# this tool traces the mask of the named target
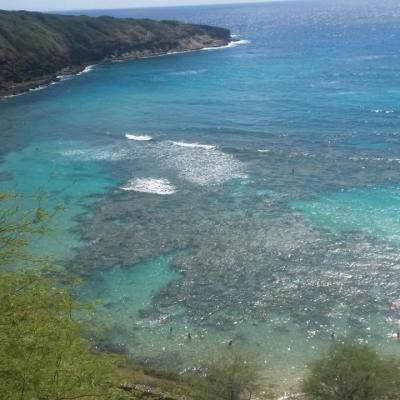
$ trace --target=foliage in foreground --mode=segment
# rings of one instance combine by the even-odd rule
[[[309,376],[305,380],[303,384],[303,390],[312,400],[384,400],[400,398],[400,364],[397,359],[380,357],[371,346],[351,343],[334,343],[325,356],[312,363]]]
[[[259,381],[260,379],[257,365],[253,362],[240,354],[234,352],[226,356],[210,365],[206,368],[206,372],[204,394],[206,399],[225,400],[233,400],[250,399],[255,391],[259,389]]]
[[[25,269],[36,265],[39,260],[29,256],[25,251],[30,238],[34,235],[43,233],[48,216],[40,206],[31,211],[19,210],[17,206],[9,207],[9,202],[15,200],[14,196],[7,194],[0,194],[0,389],[0,398],[9,400],[24,399],[56,400],[84,398],[116,398],[113,388],[116,379],[115,372],[118,359],[114,356],[93,352],[89,342],[85,337],[83,324],[74,318],[74,313],[85,311],[83,307],[74,300],[66,289],[60,288],[53,279],[43,272],[33,272]],[[20,272],[11,271],[17,264]]]
[[[192,400],[232,400],[271,399],[275,398],[272,394],[272,390],[263,391],[263,396],[259,397],[258,389],[261,389],[261,383],[258,365],[249,354],[244,355],[233,349],[229,349],[224,355],[209,363],[205,363],[193,370],[182,373],[170,370],[141,369],[142,376],[136,372],[135,378],[129,380],[140,384],[146,381],[150,386],[155,387],[169,400],[177,399]],[[132,373],[132,369],[130,369],[127,376]],[[146,376],[143,380],[143,374]]]
[[[45,399],[58,400],[92,396],[112,398],[112,390],[117,359],[110,355],[93,353],[89,343],[84,337],[82,324],[73,319],[74,312],[80,308],[66,291],[55,286],[51,280],[38,274],[28,273],[11,273],[1,273],[0,288],[0,385],[4,399]]]
[[[35,235],[40,235],[44,233],[46,229],[46,224],[49,217],[40,205],[40,197],[37,201],[37,207],[33,210],[24,210],[18,204],[18,195],[10,193],[0,192],[0,268],[24,264],[31,266],[38,260],[27,255],[25,251],[29,241]]]

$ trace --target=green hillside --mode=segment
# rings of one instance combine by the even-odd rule
[[[175,51],[194,50],[204,47],[226,44],[230,37],[230,32],[226,29],[204,26],[186,24],[175,21],[161,21],[130,19],[120,19],[109,17],[67,16],[20,11],[14,12],[0,11],[0,94],[16,91],[21,91],[22,83],[45,78],[49,79],[66,67],[76,68],[85,64],[116,58],[132,58]]]

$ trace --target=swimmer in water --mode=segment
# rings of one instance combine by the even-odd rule
[[[231,340],[229,340],[228,345],[230,347],[232,347],[233,343],[233,341]]]
[[[187,336],[187,339],[189,343],[192,339],[192,338],[190,331]]]

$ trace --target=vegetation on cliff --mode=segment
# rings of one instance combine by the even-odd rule
[[[160,21],[132,19],[119,19],[110,17],[66,16],[23,11],[0,11],[0,95],[8,93],[19,84],[45,78],[50,79],[66,68],[73,68],[107,59],[130,57],[139,57],[176,51],[194,50],[209,46],[216,46],[227,44],[230,38],[230,32],[226,29],[207,26],[185,24],[175,21]]]

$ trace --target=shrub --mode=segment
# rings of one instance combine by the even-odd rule
[[[205,385],[206,385],[205,394],[207,399],[220,400],[234,400],[251,399],[253,393],[258,389],[259,377],[257,366],[239,354],[233,353],[224,357],[206,368],[206,372]]]
[[[330,348],[328,352],[318,360],[311,364],[309,376],[304,380],[303,387],[304,393],[314,400],[383,400],[399,398],[400,390],[400,363],[397,359],[380,357],[371,346],[351,343],[335,343]]]
[[[93,353],[90,345],[85,338],[82,324],[74,319],[73,313],[82,307],[71,298],[67,291],[56,286],[52,280],[39,274],[3,272],[0,276],[0,386],[3,399],[42,399],[57,400],[72,398],[109,395],[115,378],[114,372],[117,358],[110,355]]]

